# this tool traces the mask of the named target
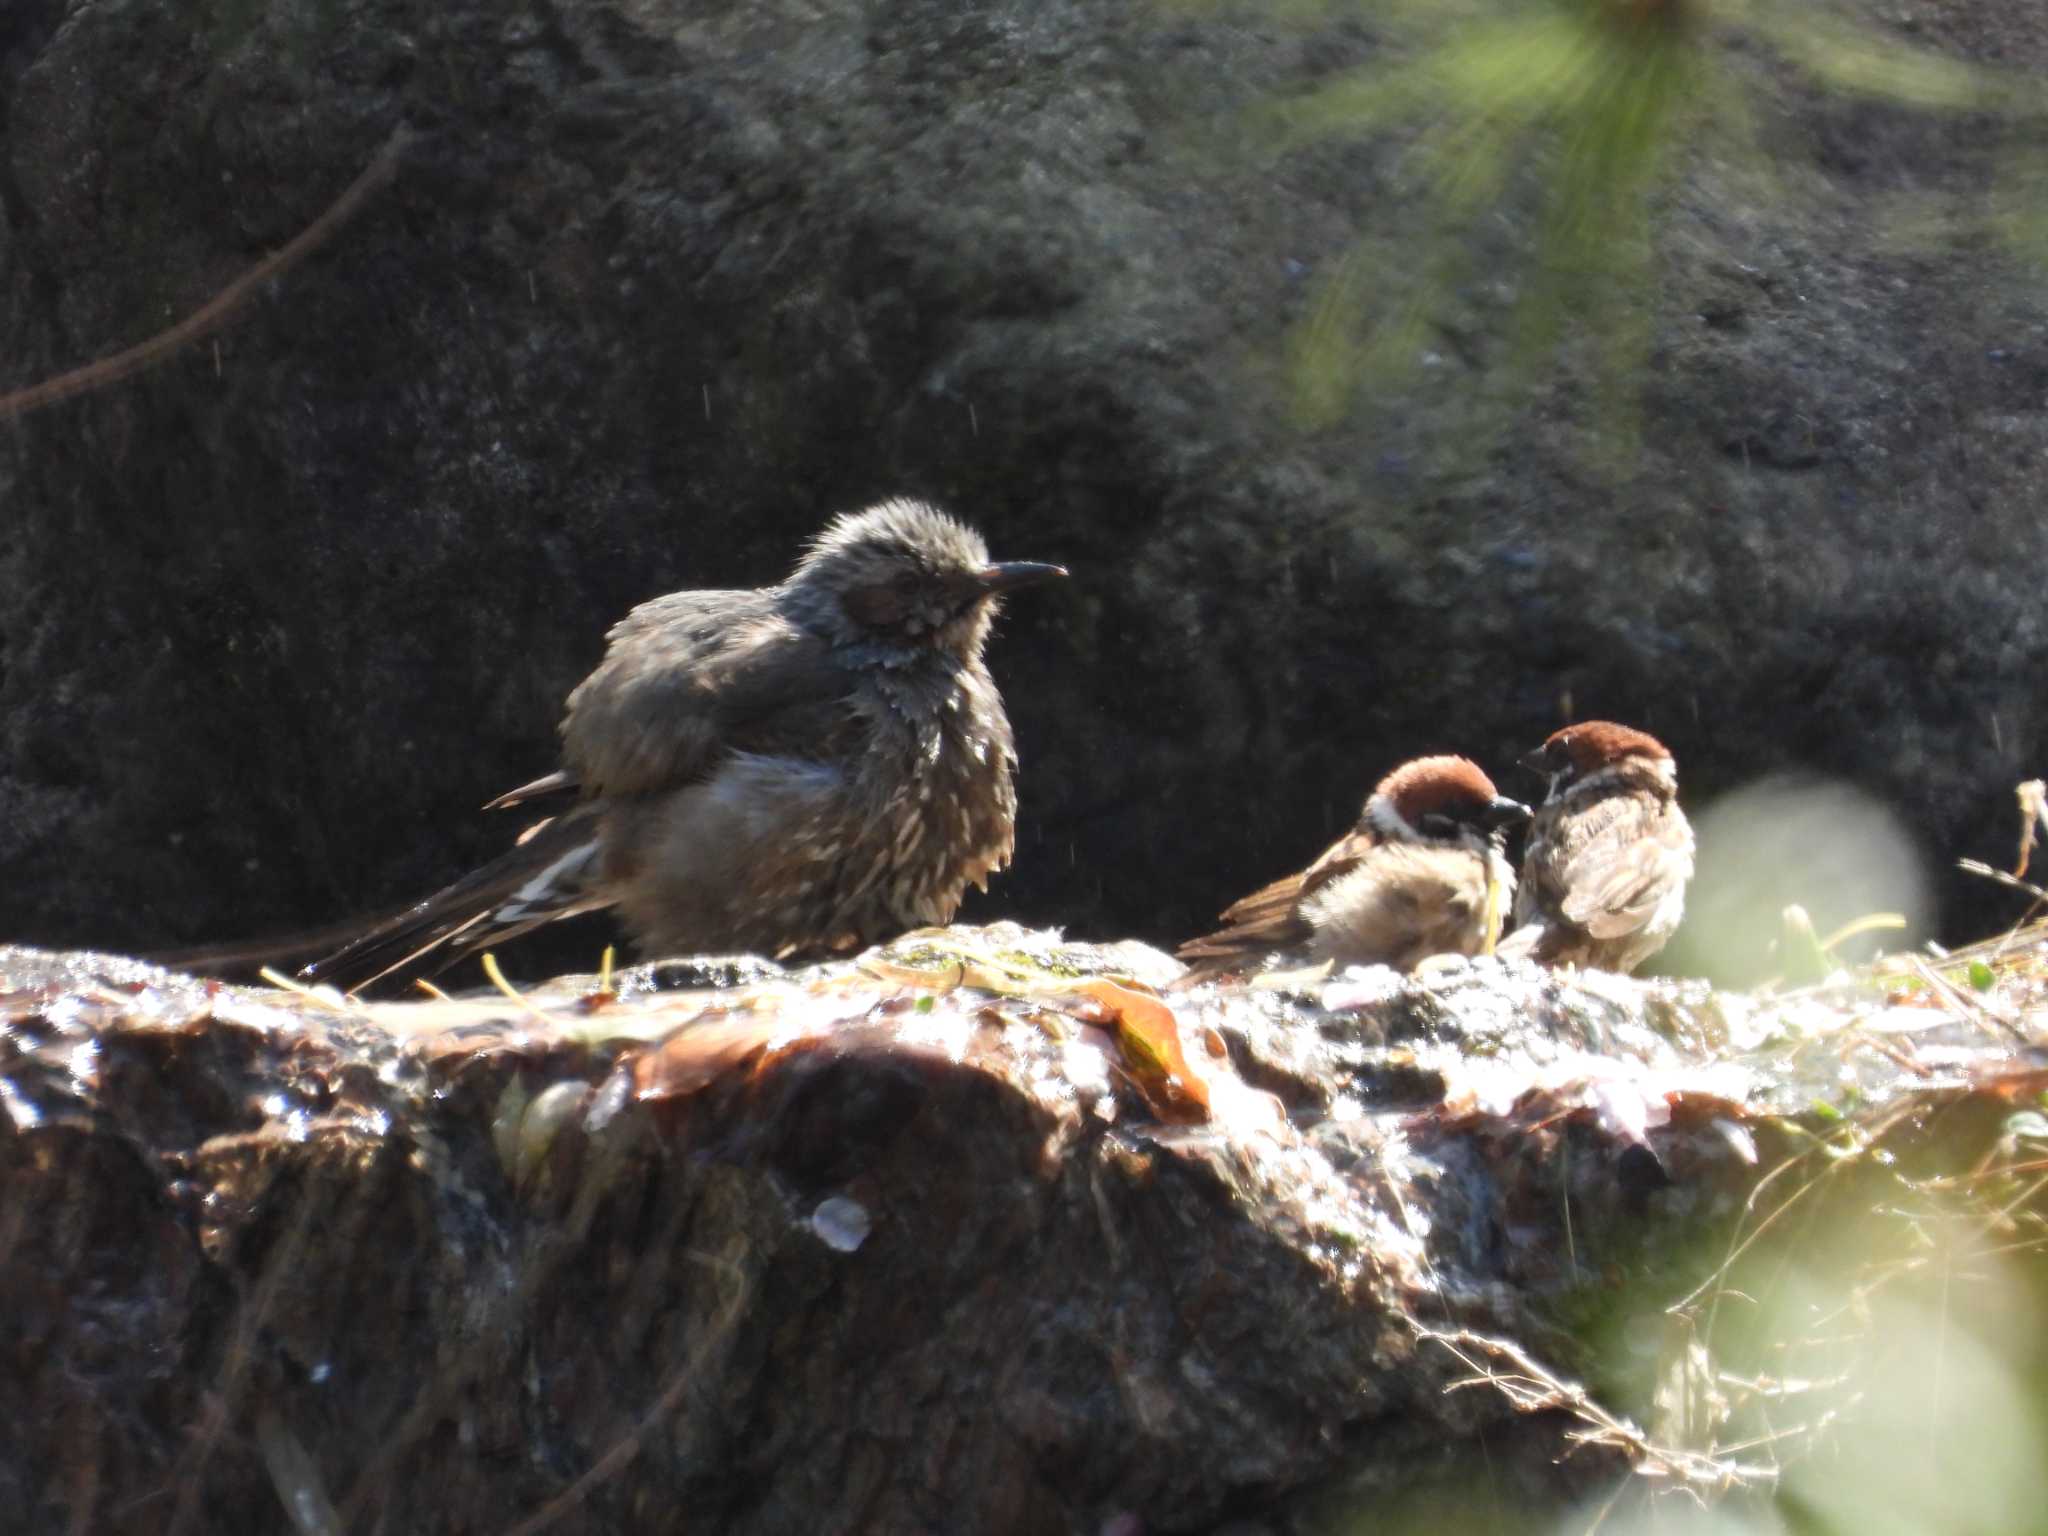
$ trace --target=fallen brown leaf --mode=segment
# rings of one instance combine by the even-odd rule
[[[681,1029],[639,1057],[634,1064],[634,1093],[640,1101],[670,1100],[692,1095],[727,1073],[738,1070],[760,1056],[784,1027],[774,1015],[727,1014],[704,1018]]]
[[[1190,1066],[1180,1040],[1177,1016],[1163,1000],[1149,992],[1098,977],[1074,984],[1069,992],[1097,1006],[1105,1023],[1113,1018],[1122,1067],[1156,1116],[1173,1124],[1206,1121],[1211,1111],[1207,1082]]]

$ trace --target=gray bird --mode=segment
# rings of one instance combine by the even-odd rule
[[[981,656],[1002,592],[1066,574],[1058,565],[990,561],[980,536],[920,501],[892,500],[831,522],[781,585],[757,590],[675,592],[640,605],[610,631],[605,659],[569,696],[562,731],[564,768],[498,798],[492,808],[574,795],[567,809],[529,829],[510,851],[305,970],[311,979],[361,986],[442,948],[450,959],[505,942],[557,918],[616,906],[643,953],[751,952],[778,958],[848,952],[911,928],[950,921],[970,882],[980,889],[1013,853],[1016,759],[1009,719]]]

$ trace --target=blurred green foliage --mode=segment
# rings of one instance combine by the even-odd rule
[[[1413,368],[1428,346],[1446,297],[1472,276],[1476,226],[1499,210],[1533,230],[1524,267],[1506,277],[1512,373],[1551,356],[1569,332],[1585,341],[1608,425],[1632,422],[1631,377],[1647,352],[1655,307],[1650,285],[1655,202],[1684,158],[1704,141],[1749,165],[1764,165],[1750,128],[1757,55],[1764,54],[1831,89],[1929,110],[2034,111],[2039,92],[1833,13],[1820,0],[1366,0],[1360,15],[1383,29],[1388,43],[1371,62],[1304,94],[1255,109],[1253,130],[1278,153],[1337,136],[1406,132],[1429,223],[1421,261],[1390,261],[1387,250],[1362,243],[1327,276],[1289,346],[1295,413],[1310,428],[1333,422],[1361,386]],[[2048,249],[2048,212],[2036,201],[2018,203],[2006,221]]]

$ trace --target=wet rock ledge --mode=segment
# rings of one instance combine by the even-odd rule
[[[786,972],[751,961],[672,962],[522,993],[388,1004],[193,979],[109,956],[0,949],[0,1416],[0,1501],[20,1531],[1276,1532],[1317,1529],[1332,1509],[1411,1509],[1420,1491],[1480,1489],[1512,1529],[1627,1478],[1717,1496],[1770,1482],[1777,1469],[1733,1453],[1744,1410],[1727,1389],[1688,1405],[1673,1370],[1707,1358],[1687,1295],[1714,1278],[1731,1285],[1798,1161],[1826,1151],[1839,1179],[1897,1178],[1901,1145],[1933,1176],[2014,1147],[2012,1100],[2040,1088],[2038,949],[1976,988],[1929,964],[1769,999],[1464,961],[1406,980],[1383,971],[1173,993],[1174,963],[1140,946],[1083,946],[1002,925],[915,935],[853,962]]]

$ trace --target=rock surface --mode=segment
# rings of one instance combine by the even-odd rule
[[[1777,183],[1702,153],[1665,209],[1641,459],[1614,480],[1572,355],[1541,388],[1500,399],[1501,295],[1476,286],[1442,320],[1470,344],[1322,433],[1290,426],[1277,357],[1316,280],[1368,233],[1404,264],[1427,224],[1394,142],[1327,145],[1271,162],[1238,142],[1239,111],[1381,54],[1388,41],[1342,9],[1315,23],[1105,0],[888,0],[875,4],[342,0],[184,12],[127,0],[30,0],[0,18],[0,355],[15,386],[135,343],[198,305],[313,219],[402,123],[416,135],[394,186],[218,338],[141,377],[27,418],[0,443],[0,933],[37,942],[157,948],[314,926],[436,887],[512,835],[477,805],[553,765],[553,723],[615,617],[658,590],[773,580],[828,513],[895,491],[936,497],[984,527],[999,553],[1069,562],[1071,590],[1015,603],[994,652],[1026,759],[1018,863],[982,909],[1167,942],[1330,838],[1385,766],[1420,749],[1457,749],[1503,766],[1572,710],[1638,721],[1674,745],[1695,805],[1767,769],[1799,766],[1855,781],[1901,806],[1931,853],[2004,856],[2013,782],[2040,773],[2048,311],[2041,272],[1990,243],[1915,254],[1885,232],[1894,195],[1934,190],[1966,211],[2002,152],[1996,126],[1824,95],[1767,57],[1737,53]],[[1915,7],[1847,6],[1875,35],[2040,75],[2048,38],[1996,0]],[[1950,932],[1985,932],[2010,903],[1951,881]],[[537,952],[533,974],[598,951],[589,932]]]
[[[1376,969],[1289,991],[1214,986],[1161,996],[1144,984],[1174,968],[1141,946],[1088,947],[1007,927],[934,933],[831,967],[689,966],[568,980],[514,999],[376,1005],[194,980],[105,956],[0,950],[0,1421],[0,1498],[19,1532],[274,1530],[385,1530],[836,1532],[1310,1531],[1318,1499],[1392,1513],[1429,1486],[1455,1487],[1500,1529],[1531,1529],[1588,1490],[1648,1485],[1625,1468],[1724,1494],[1743,1469],[1650,1439],[1553,1375],[1486,1384],[1488,1366],[1572,1373],[1715,1274],[1787,1145],[1797,1152],[1818,1093],[1883,1113],[1946,1104],[1940,1166],[1983,1169],[1987,1130],[1964,1130],[1969,1072],[1935,1061],[1939,1013],[1857,997],[1851,1031],[1912,1031],[1847,1065],[1811,1026],[1841,1004],[1761,1005],[1691,987],[1556,977],[1479,961],[1408,981]],[[1613,1393],[1648,1401],[1650,1364],[1607,1362]],[[1887,1153],[1859,1165],[1895,1189]]]

